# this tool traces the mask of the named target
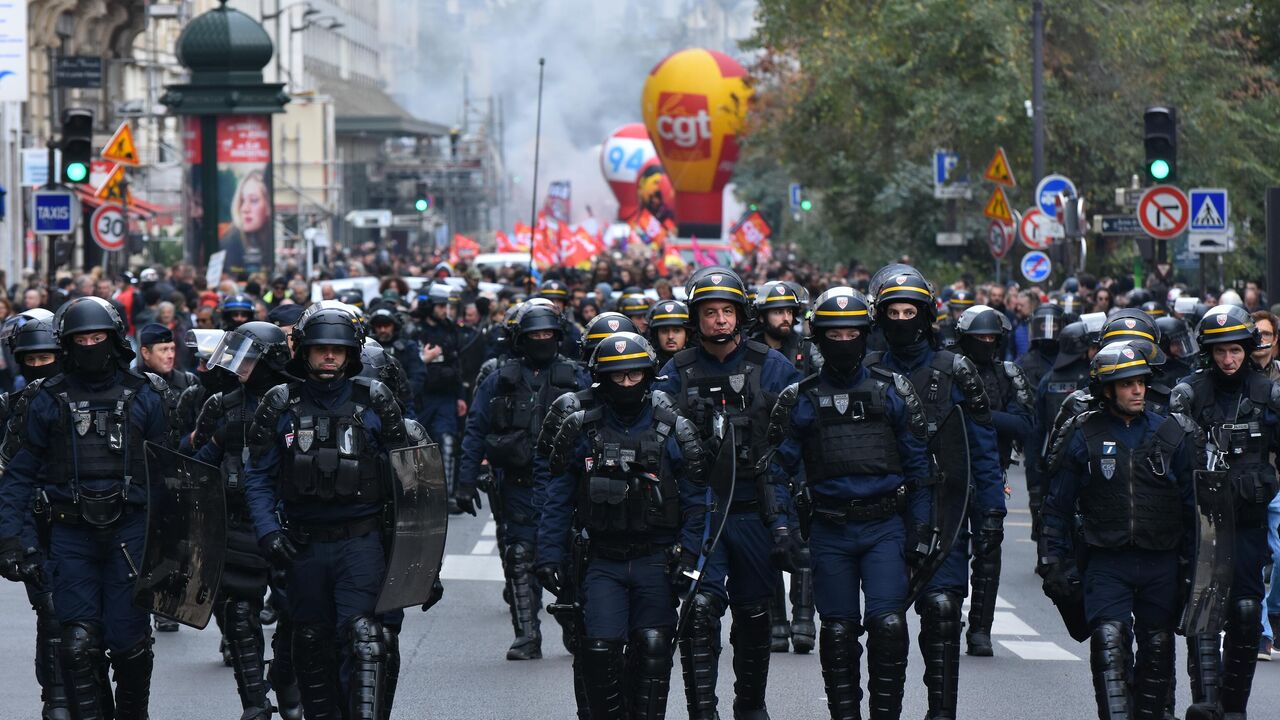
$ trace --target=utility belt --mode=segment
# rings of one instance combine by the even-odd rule
[[[875,497],[837,500],[817,494],[813,494],[814,515],[835,524],[845,524],[851,522],[864,523],[884,520],[904,512],[907,507],[906,486],[901,486],[891,493]]]
[[[590,556],[613,561],[630,561],[658,553],[663,553],[670,547],[670,543],[638,542],[629,543],[623,542],[604,541],[593,538],[589,550]]]
[[[126,483],[108,490],[96,490],[78,489],[76,494],[77,500],[69,503],[48,501],[49,519],[53,522],[71,526],[78,526],[100,528],[111,526],[123,517],[146,511],[144,506],[127,503],[125,499]]]
[[[727,514],[742,514],[750,512],[757,513],[760,511],[761,505],[759,498],[754,498],[743,500],[733,500],[728,504]]]
[[[317,542],[334,542],[351,539],[382,530],[383,522],[380,514],[375,514],[344,522],[320,524],[307,524],[290,522],[287,527],[287,533],[290,538],[301,544]]]

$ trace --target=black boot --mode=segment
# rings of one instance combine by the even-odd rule
[[[897,720],[901,714],[909,646],[906,617],[901,613],[889,613],[870,618],[867,622],[867,638],[869,715],[872,720]]]
[[[1134,719],[1139,720],[1164,720],[1174,667],[1174,637],[1170,629],[1141,633],[1137,639],[1137,653],[1134,674]]]
[[[733,666],[735,674],[735,698],[733,706],[735,720],[769,720],[766,705],[766,693],[770,656],[770,623],[768,601],[761,601],[756,603],[731,607],[732,619],[730,642],[733,648]]]
[[[575,652],[572,661],[572,668],[577,720],[591,720],[585,677],[585,658],[583,653]]]
[[[152,649],[152,639],[149,635],[135,646],[122,653],[111,652],[111,663],[114,671],[115,691],[115,717],[119,720],[147,720],[148,714],[150,686],[153,668],[154,656]]]
[[[689,720],[718,720],[716,690],[719,658],[721,651],[721,617],[724,611],[724,603],[716,596],[700,592],[691,599],[693,606],[689,612],[688,628],[679,641],[679,645]]]
[[[269,665],[268,676],[274,693],[279,714],[283,720],[303,720],[300,689],[299,690],[292,657],[293,627],[290,617],[282,611],[278,616],[276,628],[272,638],[273,657]]]
[[[269,720],[271,712],[263,660],[264,647],[261,629],[258,623],[259,609],[247,600],[238,600],[229,598],[223,608],[225,639],[233,661],[233,670],[244,713],[241,720]]]
[[[351,668],[349,683],[346,720],[383,720],[383,709],[387,654],[382,624],[371,616],[357,615],[349,621],[343,631],[343,638],[349,653]]]
[[[62,642],[60,625],[54,612],[51,592],[28,585],[28,596],[37,616],[36,651],[35,666],[37,679],[41,687],[42,709],[42,720],[70,720],[70,711],[59,658]]]
[[[1091,639],[1091,668],[1099,720],[1129,720],[1131,716],[1131,699],[1129,683],[1128,650],[1129,644],[1127,630],[1122,624],[1110,621],[1101,623],[1093,632]]]
[[[998,515],[983,516],[981,529],[974,537],[974,552],[971,564],[972,569],[970,605],[968,628],[966,635],[967,643],[967,654],[978,657],[993,657],[993,648],[990,635],[993,621],[1001,570],[1001,546],[1003,539],[1003,517]]]
[[[294,628],[292,657],[305,716],[309,720],[341,720],[343,715],[339,707],[338,682],[331,626],[301,625]]]
[[[1261,603],[1255,598],[1239,598],[1228,607],[1228,614],[1224,629],[1223,668],[1221,691],[1221,704],[1224,712],[1230,718],[1232,713],[1238,713],[1242,716],[1246,713],[1257,660],[1257,651],[1261,636]]]
[[[807,547],[802,551],[805,565],[792,574],[790,597],[792,605],[791,639],[794,652],[800,654],[807,654],[813,650],[816,638],[816,627],[814,622],[813,571],[809,564],[809,551]]]
[[[959,598],[947,592],[934,592],[923,595],[917,602],[917,610],[921,616],[921,627],[918,639],[925,666],[924,681],[927,689],[928,703],[928,720],[955,720],[958,690],[959,645],[961,630],[961,604]]]
[[[110,696],[110,684],[101,671],[103,656],[101,632],[95,623],[73,623],[63,626],[60,662],[72,716],[80,720],[103,720],[107,715],[103,706]]]
[[[622,643],[608,640],[588,639],[581,651],[584,656],[583,670],[591,719],[596,720],[625,720],[622,679],[624,659]]]
[[[862,648],[858,640],[861,629],[855,622],[846,620],[824,620],[821,625],[819,649],[819,655],[828,706],[832,720],[861,720],[860,704],[862,695],[859,677]]]
[[[508,660],[528,660],[542,658],[540,624],[537,617],[538,601],[532,568],[533,552],[527,544],[517,542],[508,546],[508,566],[513,598],[511,613],[516,636],[506,655]]]
[[[789,648],[791,629],[787,619],[785,591],[781,572],[776,572],[776,579],[774,592],[769,602],[768,609],[771,628],[771,637],[770,646],[771,652],[780,653],[788,652]]]
[[[672,667],[670,631],[664,629],[650,628],[637,631],[631,635],[630,647],[634,660],[634,671],[630,673],[633,685],[630,697],[630,720],[662,720],[665,716],[669,692]]]
[[[1192,704],[1187,709],[1186,720],[1220,720],[1222,713],[1220,701],[1221,679],[1221,660],[1219,635],[1187,636],[1188,659],[1187,663],[1192,699]]]
[[[401,628],[383,625],[382,630],[383,643],[386,650],[386,664],[382,708],[382,720],[390,720],[395,694],[397,689],[401,661],[398,638]]]

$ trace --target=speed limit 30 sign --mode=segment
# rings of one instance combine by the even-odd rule
[[[106,251],[117,251],[123,249],[127,230],[124,211],[120,206],[104,204],[93,213],[90,224],[92,238],[99,247]]]

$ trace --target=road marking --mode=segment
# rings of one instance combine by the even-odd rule
[[[1001,609],[1015,609],[1015,607],[1001,596],[997,595],[995,607]],[[970,600],[967,596],[963,602],[963,608],[968,608],[970,605]]]
[[[480,534],[483,537],[496,537],[497,530],[495,521],[489,519],[485,524]]]
[[[1001,645],[1015,654],[1020,658],[1026,660],[1071,661],[1078,661],[1081,659],[1052,642],[1042,641],[1024,641],[998,640]]]
[[[469,555],[447,554],[444,559],[440,574],[442,580],[505,581],[500,559],[495,555]]]
[[[1031,522],[1014,521],[1010,521],[1006,520],[1004,524],[1007,527],[1024,527],[1029,528],[1034,526]]]
[[[497,541],[489,539],[482,539],[477,541],[471,552],[471,555],[489,555],[494,553],[497,548]]]
[[[1013,514],[1023,514],[1028,515],[1030,514],[1030,510],[1026,508],[1007,508],[1007,512]]]
[[[1040,634],[1011,612],[995,612],[991,633],[993,635],[1007,635],[1036,637]]]

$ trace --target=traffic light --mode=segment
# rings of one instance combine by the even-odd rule
[[[1146,171],[1149,178],[1156,183],[1171,182],[1177,180],[1177,117],[1176,108],[1159,106],[1147,108],[1144,114],[1144,143],[1146,159]]]
[[[426,183],[422,182],[418,182],[415,186],[416,194],[415,192],[414,209],[420,213],[424,213],[430,210],[433,204],[431,195],[427,191]]]
[[[74,184],[88,183],[90,174],[90,164],[93,153],[93,136],[94,114],[92,110],[80,108],[68,108],[63,111],[61,121],[61,177],[64,182]]]
[[[812,210],[813,205],[811,200],[807,198],[802,198],[800,205],[801,211],[808,212]]]

